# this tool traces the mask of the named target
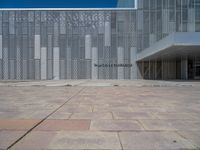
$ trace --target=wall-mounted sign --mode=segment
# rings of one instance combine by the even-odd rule
[[[131,67],[134,65],[130,64],[94,64],[95,67]]]

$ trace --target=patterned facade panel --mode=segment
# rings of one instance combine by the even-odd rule
[[[120,46],[124,48],[124,59],[129,59],[129,49],[133,44],[135,42],[128,42],[132,38],[135,31],[135,26],[131,26],[130,22],[134,22],[135,18],[131,18],[134,13],[136,17],[135,11],[129,10],[120,11],[114,10],[110,11],[106,10],[88,11],[81,10],[73,11],[65,10],[67,11],[39,10],[4,10],[0,12],[0,75],[0,79],[35,80],[69,79],[117,79],[117,73],[118,67],[113,65],[118,64],[117,51],[117,47]],[[94,50],[96,53],[94,56]]]

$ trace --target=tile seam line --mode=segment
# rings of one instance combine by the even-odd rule
[[[10,149],[20,141],[27,135],[31,132],[38,126],[46,120],[52,115],[55,113],[66,104],[73,98],[83,91],[85,88],[84,86],[83,88],[82,88],[77,92],[71,96],[61,105],[59,107],[55,109],[44,118],[35,125],[24,134],[10,145],[11,146],[7,147],[7,150],[9,150]]]
[[[118,135],[119,142],[121,149],[122,150],[123,150],[123,146],[121,138],[119,134],[119,132],[117,132],[117,137]]]

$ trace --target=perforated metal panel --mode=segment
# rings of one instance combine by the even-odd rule
[[[136,29],[135,23],[136,19],[136,14],[135,10],[71,10],[57,10],[0,10],[0,79],[33,80],[69,79],[117,79],[119,70],[123,75],[121,79],[130,79],[130,67],[117,67],[118,59],[120,59],[124,63],[130,63],[130,51],[131,47],[136,47],[135,37]],[[119,47],[123,47],[123,55],[119,56],[117,54],[117,50]]]

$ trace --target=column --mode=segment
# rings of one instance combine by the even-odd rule
[[[93,47],[92,50],[92,79],[94,80],[98,79],[98,67],[94,65],[97,64],[98,64],[98,51],[97,47]]]
[[[124,64],[124,48],[120,47],[118,47],[117,50],[118,61],[118,65],[123,64]],[[124,79],[124,67],[118,66],[118,79],[122,79],[120,80]]]
[[[47,78],[47,48],[46,47],[42,47],[41,50],[41,80],[46,80]]]
[[[132,65],[131,70],[131,79],[133,80],[138,78],[138,72],[139,72],[136,60],[137,56],[136,58],[137,54],[137,50],[136,47],[131,47],[131,52],[130,50],[131,58],[130,60]]]
[[[91,45],[92,47],[91,39],[91,35],[85,35],[85,59],[91,59]]]
[[[59,61],[60,57],[58,56],[60,56],[59,47],[54,47],[53,50],[53,74],[54,80],[59,80],[60,78],[60,65]]]
[[[188,59],[186,58],[181,58],[181,79],[186,80],[188,79]]]

